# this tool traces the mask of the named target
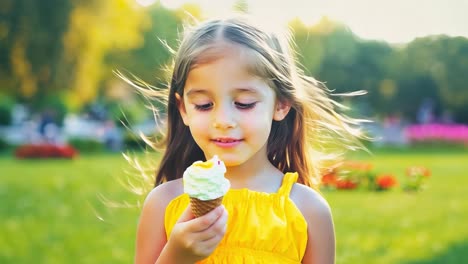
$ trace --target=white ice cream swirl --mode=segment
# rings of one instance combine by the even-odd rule
[[[194,162],[191,166],[186,169],[183,175],[184,192],[190,196],[202,200],[212,200],[225,195],[230,187],[230,182],[224,176],[226,168],[223,162],[215,155],[213,158],[205,162],[199,161]]]

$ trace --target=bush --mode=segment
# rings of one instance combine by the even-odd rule
[[[11,124],[12,120],[12,112],[11,114],[12,108],[12,102],[11,104],[8,100],[2,99],[0,97],[0,125],[7,126]]]
[[[0,139],[0,152],[4,151],[10,148],[11,147],[9,143],[3,139],[1,137]]]
[[[129,150],[145,150],[147,143],[140,137],[131,133],[125,133],[123,141],[123,145],[124,149]]]
[[[99,141],[94,139],[73,138],[68,140],[68,143],[77,149],[81,152],[101,152],[105,150],[104,144]]]

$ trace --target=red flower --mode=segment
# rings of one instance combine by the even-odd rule
[[[26,144],[28,145],[23,145],[17,148],[15,152],[15,156],[22,159],[27,158],[72,158],[79,153],[72,147],[68,145],[61,146],[57,145],[47,144]]]
[[[358,185],[358,183],[349,179],[342,178],[338,178],[336,181],[336,188],[339,189],[355,189]]]
[[[337,175],[333,172],[331,172],[323,176],[322,177],[322,185],[325,186],[329,187],[334,186],[336,185],[337,177]]]
[[[393,175],[389,174],[383,174],[385,175],[381,175],[377,176],[376,181],[378,188],[383,190],[388,189],[392,187],[397,184],[397,180],[396,179]]]

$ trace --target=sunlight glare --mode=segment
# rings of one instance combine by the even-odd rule
[[[149,6],[155,3],[158,0],[136,0],[136,2],[142,6]]]
[[[266,21],[273,27],[277,25],[283,25],[295,18],[299,18],[305,25],[315,25],[324,17],[337,22],[346,24],[352,31],[360,37],[366,39],[384,40],[393,43],[399,43],[408,42],[417,37],[435,34],[446,34],[454,36],[468,36],[467,17],[464,13],[468,6],[468,0],[435,0],[429,5],[423,0],[416,0],[412,1],[402,0],[385,1],[365,0],[342,1],[338,0],[288,0],[286,5],[284,1],[276,0],[246,0],[248,7],[248,11],[255,18]],[[214,1],[210,0],[160,0],[161,4],[170,9],[180,8],[185,2],[201,5],[205,18],[226,16],[232,14],[232,8],[237,0]],[[142,5],[154,4],[157,0],[135,0]]]
[[[167,8],[171,9],[175,9],[178,8],[185,3],[190,1],[178,0],[160,0],[160,3]]]

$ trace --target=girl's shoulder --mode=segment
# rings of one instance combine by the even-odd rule
[[[318,220],[321,218],[326,221],[326,219],[331,219],[331,210],[329,205],[322,195],[315,190],[309,187],[299,183],[295,183],[291,190],[290,197],[300,211],[308,222],[312,218]]]
[[[175,180],[159,185],[150,191],[146,198],[142,208],[138,225],[136,246],[138,258],[147,258],[154,259],[156,252],[161,252],[167,241],[165,229],[165,211],[168,204],[181,190],[182,182],[177,180]]]
[[[335,243],[334,226],[330,207],[325,199],[316,190],[304,185],[295,183],[291,191],[290,197],[302,214],[307,223],[308,228],[307,229],[308,238],[307,247],[303,259],[303,263],[334,263]]]
[[[147,196],[145,203],[158,204],[163,207],[167,206],[168,203],[175,198],[183,193],[183,186],[182,179],[176,179],[159,185],[151,190]]]

